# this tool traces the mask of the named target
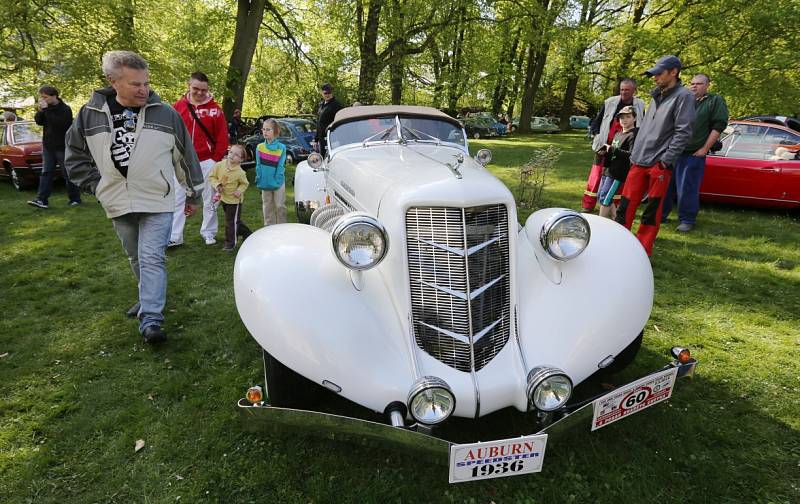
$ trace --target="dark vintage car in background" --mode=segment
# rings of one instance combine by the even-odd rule
[[[591,118],[587,116],[578,116],[574,115],[569,118],[570,127],[573,129],[588,129],[590,126]]]
[[[493,128],[491,124],[487,124],[481,117],[468,117],[462,120],[466,134],[471,138],[477,139],[495,137],[499,136],[497,131]]]
[[[22,190],[36,187],[42,170],[42,128],[33,121],[18,121],[16,122],[0,123],[0,162],[3,166],[0,170],[0,176],[8,178],[17,190]],[[60,167],[57,167],[56,177],[60,177]]]
[[[707,156],[704,176],[700,191],[702,201],[739,204],[747,206],[797,208],[800,204],[800,133],[787,127],[772,123],[749,121],[731,121],[721,140],[722,149]]]
[[[313,150],[311,143],[315,136],[315,124],[306,118],[289,117],[285,118],[275,119],[278,123],[280,130],[277,140],[284,144],[287,149],[286,164],[293,164],[306,159]],[[263,116],[257,121],[252,135],[241,141],[247,152],[247,160],[241,164],[245,170],[255,166],[255,159],[254,155],[257,145],[263,142],[264,138],[261,132],[261,127],[264,121],[270,117]]]

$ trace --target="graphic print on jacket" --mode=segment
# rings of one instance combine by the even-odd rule
[[[277,141],[274,141],[268,145],[265,141],[257,146],[256,155],[256,184],[259,189],[266,190],[277,190],[284,184],[285,170],[284,164],[286,148],[283,144]]]
[[[140,109],[139,107],[125,107],[118,103],[116,99],[112,95],[107,101],[112,120],[113,128],[111,140],[111,157],[116,167],[124,177],[127,177],[127,172],[131,154],[136,140],[136,126]]]

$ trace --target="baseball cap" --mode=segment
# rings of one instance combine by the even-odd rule
[[[325,83],[320,87],[321,91],[327,92],[331,92],[333,91],[333,87],[329,83]]]
[[[647,70],[644,74],[650,76],[656,75],[661,73],[666,70],[676,68],[680,70],[682,66],[681,62],[677,56],[672,55],[668,55],[661,58],[657,61],[655,66]]]
[[[617,114],[617,116],[628,114],[633,115],[635,118],[637,114],[635,110],[632,106],[628,105],[629,106],[624,106]]]

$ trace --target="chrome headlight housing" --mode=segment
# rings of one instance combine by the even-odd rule
[[[582,253],[588,245],[590,238],[590,227],[586,219],[577,212],[569,210],[562,210],[552,215],[543,225],[540,234],[541,245],[550,256],[557,260],[562,261],[573,259]]]
[[[428,425],[439,424],[448,418],[454,412],[456,404],[455,397],[448,384],[440,378],[432,376],[426,376],[417,380],[410,390],[407,401],[409,412],[417,422]]]
[[[549,366],[540,366],[534,368],[529,372],[527,380],[527,392],[529,403],[538,410],[547,412],[556,410],[566,404],[570,397],[572,392],[572,382],[565,372],[557,368]]]
[[[359,213],[353,213],[342,216],[332,230],[332,243],[334,254],[341,263],[346,267],[353,270],[366,270],[376,266],[382,261],[388,251],[388,235],[382,224],[374,218],[368,215]]]

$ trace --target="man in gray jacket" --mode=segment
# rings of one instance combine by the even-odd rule
[[[648,200],[642,215],[637,237],[642,244],[648,256],[652,255],[653,244],[660,228],[663,200],[669,186],[673,165],[687,145],[692,135],[692,127],[695,117],[695,101],[693,93],[683,86],[680,79],[681,62],[676,56],[671,55],[660,58],[654,67],[644,73],[651,76],[657,87],[651,92],[652,100],[641,123],[631,156],[631,168],[625,183],[616,221],[631,229],[637,208],[644,195],[648,194]]]
[[[83,106],[67,134],[66,158],[65,163],[70,179],[83,190],[95,195],[112,221],[138,282],[139,302],[128,311],[129,316],[139,316],[139,329],[146,344],[163,341],[167,337],[162,329],[167,283],[165,253],[170,234],[175,200],[172,174],[186,187],[187,197],[185,211],[188,216],[195,213],[203,192],[203,178],[197,157],[183,122],[175,110],[161,101],[157,94],[150,89],[148,64],[140,55],[126,51],[110,51],[103,55],[102,71],[112,86],[94,92],[89,102]]]

